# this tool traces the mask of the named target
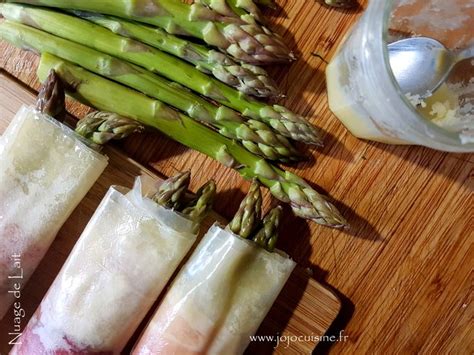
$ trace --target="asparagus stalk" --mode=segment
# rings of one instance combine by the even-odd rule
[[[192,66],[177,58],[137,41],[117,35],[102,27],[75,17],[44,9],[8,4],[0,4],[0,10],[3,16],[10,20],[24,23],[55,35],[93,48],[97,50],[133,63],[164,76],[220,103],[239,111],[245,116],[265,122],[283,136],[311,144],[321,144],[321,139],[317,130],[302,117],[293,113],[284,107],[277,105],[271,106],[257,101],[251,100],[241,93],[217,80],[209,77]]]
[[[107,0],[103,1],[91,0],[9,0],[9,2],[19,2],[59,8],[89,11],[112,15],[158,26],[170,33],[190,35],[203,40],[208,44],[222,49],[240,61],[257,64],[262,63],[291,61],[295,58],[292,53],[284,43],[281,36],[258,24],[237,23],[233,18],[225,18],[197,3],[191,5],[175,0],[133,1],[123,0]]]
[[[223,106],[217,106],[190,92],[160,77],[141,68],[94,50],[35,29],[27,26],[6,21],[0,25],[0,36],[19,46],[28,48],[41,52],[47,52],[73,62],[96,73],[136,89],[150,96],[154,97],[183,111],[193,118],[207,123],[218,129],[219,133],[227,137],[238,140],[248,150],[267,159],[285,162],[301,160],[303,157],[284,136],[276,133],[264,123],[251,119],[245,121],[235,112]]]
[[[267,250],[271,252],[275,249],[276,244],[278,237],[278,227],[282,212],[282,209],[279,205],[270,211],[264,218],[262,222],[262,225],[253,238],[254,241],[259,245],[263,247]]]
[[[201,222],[211,210],[215,196],[216,192],[216,185],[214,181],[210,179],[207,183],[200,187],[196,194],[195,198],[191,200],[183,210],[182,213],[187,216],[196,223],[200,224]]]
[[[253,233],[260,221],[262,202],[262,197],[259,183],[255,179],[251,185],[249,191],[246,196],[242,201],[238,210],[230,222],[227,227],[229,230],[245,239],[249,238]]]
[[[323,225],[335,227],[342,227],[347,225],[346,221],[332,203],[324,196],[315,191],[302,179],[288,171],[284,171],[271,165],[263,159],[251,153],[235,142],[222,136],[187,117],[168,108],[158,101],[82,69],[45,52],[41,58],[38,73],[40,80],[44,80],[50,70],[54,69],[64,82],[68,84],[67,88],[71,88],[69,94],[84,103],[100,110],[115,112],[120,115],[134,119],[146,125],[156,128],[173,139],[187,146],[211,157],[229,167],[234,167],[244,178],[255,178],[269,189],[272,194],[281,201],[289,203],[296,215],[312,220]]]
[[[143,131],[144,127],[135,121],[118,115],[114,113],[106,112],[93,112],[78,121],[75,131],[89,140],[96,144],[103,145],[112,140],[117,140],[122,139],[136,132]]]
[[[184,60],[193,64],[197,69],[206,73],[211,73],[214,77],[228,85],[234,87],[245,94],[260,97],[277,97],[282,96],[276,84],[264,69],[250,64],[238,64],[230,57],[223,53],[175,36],[167,33],[161,29],[113,17],[88,12],[78,11],[74,11],[73,13],[96,24],[106,28],[117,34],[140,41]]]
[[[65,120],[66,116],[65,97],[65,93],[63,85],[61,81],[54,71],[50,72],[44,84],[42,85],[37,97],[36,105],[36,109],[41,112],[47,114],[52,117],[61,122]]]

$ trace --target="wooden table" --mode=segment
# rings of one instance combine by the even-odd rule
[[[283,35],[288,43],[298,52],[298,61],[291,65],[271,68],[272,73],[289,96],[282,102],[295,111],[305,115],[326,131],[325,148],[309,151],[314,160],[291,169],[338,201],[338,206],[351,223],[350,231],[334,230],[295,218],[286,207],[279,246],[302,265],[312,269],[316,278],[334,289],[343,300],[343,310],[329,333],[339,337],[341,330],[347,338],[334,342],[321,342],[316,351],[349,354],[374,353],[438,353],[469,354],[474,352],[473,323],[473,244],[472,199],[474,155],[443,153],[420,147],[394,146],[362,141],[350,135],[328,109],[324,77],[325,61],[331,58],[344,34],[360,15],[361,11],[341,11],[326,8],[311,0],[279,0],[282,9],[267,13],[272,16],[271,27]],[[192,189],[211,177],[216,179],[219,189],[216,210],[226,217],[231,217],[248,186],[238,174],[197,153],[155,133],[148,133],[127,140],[119,147],[135,160],[168,176],[182,170],[191,170],[194,177]],[[0,42],[0,65],[31,87],[38,87],[35,77],[37,57]],[[82,116],[85,109],[74,103],[70,108],[72,113]],[[266,207],[273,203],[266,193]]]

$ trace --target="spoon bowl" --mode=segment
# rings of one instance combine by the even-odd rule
[[[431,38],[425,37],[414,37],[400,40],[392,43],[388,45],[389,60],[392,72],[401,89],[404,94],[416,95],[421,98],[425,98],[429,96],[435,91],[445,82],[453,68],[459,61],[474,56],[474,48],[469,48],[456,55],[450,51],[440,42]]]

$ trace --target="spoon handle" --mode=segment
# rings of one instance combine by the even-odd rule
[[[471,46],[462,50],[458,53],[456,58],[456,62],[459,62],[466,59],[470,58],[474,58],[474,46]]]

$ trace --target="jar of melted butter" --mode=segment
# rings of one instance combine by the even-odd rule
[[[474,45],[472,30],[474,26],[474,7],[471,0],[453,0],[448,2],[440,0],[372,0],[361,18],[344,40],[336,55],[326,69],[329,105],[333,112],[352,134],[360,138],[392,144],[417,144],[440,150],[456,152],[474,152],[474,58],[465,60],[456,66],[446,82],[438,89],[423,99],[415,95],[403,94],[391,70],[388,55],[387,44],[403,38],[418,36],[431,37],[441,42],[454,53]]]

